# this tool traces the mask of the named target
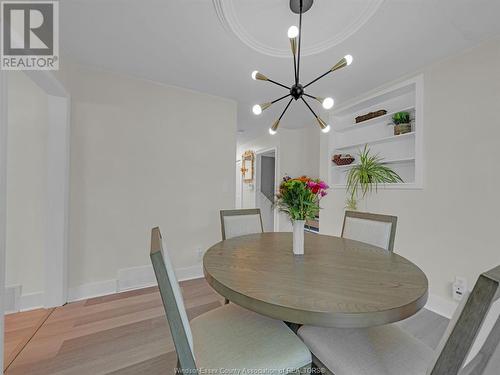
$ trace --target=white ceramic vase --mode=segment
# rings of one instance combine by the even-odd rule
[[[294,255],[303,255],[304,253],[304,230],[305,220],[297,220],[293,221],[293,251]]]

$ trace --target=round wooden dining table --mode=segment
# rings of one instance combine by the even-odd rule
[[[377,326],[402,320],[418,312],[426,304],[428,293],[428,281],[422,270],[402,256],[362,242],[336,237],[309,233],[305,234],[305,255],[295,256],[292,251],[292,233],[276,232],[241,236],[219,242],[210,248],[204,255],[203,266],[206,280],[217,292],[232,302],[255,312],[277,319],[293,323],[330,327],[355,328]]]

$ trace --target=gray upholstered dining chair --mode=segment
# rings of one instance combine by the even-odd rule
[[[342,237],[363,242],[383,248],[389,251],[393,251],[397,224],[397,217],[395,216],[353,211],[345,211],[342,233]]]
[[[245,209],[221,210],[220,213],[222,239],[224,240],[243,235],[263,232],[263,227],[260,209],[258,207],[253,209]]]
[[[221,227],[222,239],[224,240],[248,234],[259,233],[264,232],[260,208],[253,208],[251,209],[243,209],[221,210],[220,213]],[[223,303],[228,304],[229,300],[225,298]]]
[[[198,316],[189,323],[180,288],[167,252],[163,247],[163,242],[159,228],[152,229],[150,255],[177,355],[178,359],[177,367],[185,374],[196,375],[201,368],[208,372],[223,369],[230,371],[244,369],[253,373],[280,374],[311,368],[311,354],[301,340],[281,321],[262,316],[233,304],[225,305]]]
[[[500,333],[499,302],[494,302],[499,298],[500,266],[480,275],[471,293],[466,293],[451,320],[436,350],[431,348],[394,324],[364,329],[344,329],[304,326],[297,332],[313,353],[313,363],[320,368],[325,368],[327,373],[338,375],[481,375],[498,375],[498,366]],[[471,356],[471,361],[464,365]],[[475,348],[477,353],[470,351]]]

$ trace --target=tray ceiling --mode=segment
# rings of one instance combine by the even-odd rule
[[[270,56],[290,58],[290,50],[286,32],[289,26],[298,24],[298,16],[290,11],[288,1],[278,0],[256,0],[252,1],[230,0],[212,0],[217,15],[225,30],[235,36],[243,43],[257,52]],[[347,1],[339,0],[316,0],[310,10],[305,14],[303,19],[304,31],[302,56],[314,55],[325,51],[343,42],[363,26],[377,11],[384,0]]]

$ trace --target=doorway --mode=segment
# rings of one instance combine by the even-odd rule
[[[266,232],[272,232],[276,230],[277,226],[277,219],[276,210],[274,207],[274,202],[276,191],[276,170],[277,166],[276,155],[276,149],[271,149],[258,152],[256,154],[255,206],[261,210],[262,220],[265,233]]]

